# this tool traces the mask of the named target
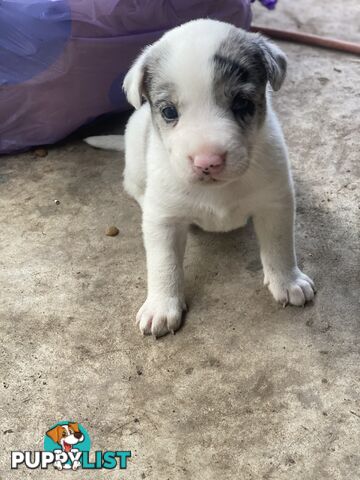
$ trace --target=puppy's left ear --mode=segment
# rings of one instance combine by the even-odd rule
[[[147,46],[144,50],[140,55],[135,61],[125,77],[123,84],[123,88],[127,98],[128,102],[132,105],[138,110],[142,104],[142,100],[144,93],[144,77],[145,73],[146,61],[151,46]]]
[[[286,75],[287,65],[287,60],[286,56],[282,50],[276,45],[271,42],[266,38],[260,35],[256,35],[254,39],[260,50],[261,55],[263,59],[265,66],[268,80],[275,91],[279,90],[282,85]]]

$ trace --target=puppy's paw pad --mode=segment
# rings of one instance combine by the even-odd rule
[[[186,308],[185,304],[182,300],[175,298],[166,298],[164,299],[156,299],[158,300],[147,299],[137,314],[136,321],[142,334],[145,335],[152,335],[155,337],[159,337],[165,335],[170,332],[173,333],[180,328],[182,319],[183,312]]]
[[[269,280],[268,286],[275,299],[284,306],[288,304],[299,306],[303,306],[308,302],[313,301],[316,292],[314,283],[308,276],[304,274],[297,268],[296,271],[292,272],[288,275],[276,276],[272,276]]]

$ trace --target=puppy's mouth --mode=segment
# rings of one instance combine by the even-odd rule
[[[221,182],[221,179],[214,177],[210,175],[202,177],[201,176],[200,181],[202,181],[208,183],[212,183]]]
[[[224,181],[222,178],[212,174],[209,172],[204,172],[203,175],[197,177],[197,180],[203,183],[210,184],[215,183],[219,183]]]
[[[69,444],[64,441],[63,444],[64,451],[67,453],[71,451],[72,447],[73,446]]]

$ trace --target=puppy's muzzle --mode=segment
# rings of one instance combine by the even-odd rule
[[[208,175],[217,175],[222,172],[225,166],[227,152],[220,152],[216,151],[212,152],[213,151],[208,152],[204,151],[205,152],[199,152],[193,155],[190,155],[189,157],[192,164],[193,171],[199,176]]]

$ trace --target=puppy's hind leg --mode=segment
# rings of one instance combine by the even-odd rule
[[[135,180],[124,174],[124,181],[123,183],[125,191],[137,201],[141,208],[143,208],[144,196],[145,188],[145,184],[142,184]]]
[[[146,186],[147,170],[147,163],[146,159],[147,151],[147,132],[146,125],[143,120],[143,115],[139,115],[139,110],[133,114],[126,129],[125,144],[125,166],[123,176],[124,180],[123,185],[128,194],[135,198],[141,207],[143,207],[143,200]]]

